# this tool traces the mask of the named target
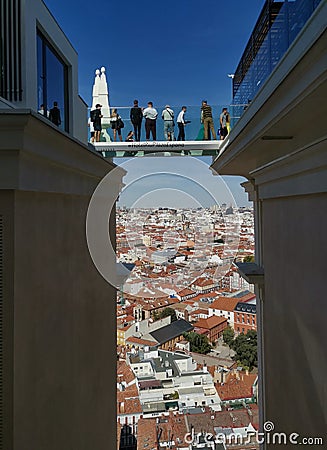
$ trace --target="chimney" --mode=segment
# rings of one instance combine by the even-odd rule
[[[250,375],[249,374],[249,372],[247,368],[246,370],[246,376]]]

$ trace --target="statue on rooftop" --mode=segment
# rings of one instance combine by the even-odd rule
[[[110,142],[111,140],[107,130],[110,126],[110,116],[109,95],[108,86],[105,72],[106,72],[105,66],[100,69],[96,69],[95,74],[95,78],[92,93],[92,105],[91,110],[95,109],[97,104],[101,105],[102,122],[102,126],[101,141],[106,142]]]

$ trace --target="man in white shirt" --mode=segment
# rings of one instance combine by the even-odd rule
[[[169,105],[166,105],[164,110],[163,110],[161,115],[163,120],[164,120],[164,135],[166,140],[174,140],[174,112],[170,107]]]
[[[177,123],[179,130],[178,139],[176,140],[181,141],[185,141],[185,128],[186,122],[184,116],[187,109],[186,106],[182,106],[182,108],[178,115],[177,119]]]
[[[143,114],[145,118],[145,120],[146,140],[150,140],[150,131],[152,134],[152,139],[156,141],[156,121],[158,114],[157,109],[153,108],[153,104],[152,102],[148,102],[148,107],[144,109]]]
[[[41,104],[40,106],[40,110],[39,108],[38,113],[49,118],[49,114],[50,112],[48,109],[46,113],[45,112],[44,104]]]

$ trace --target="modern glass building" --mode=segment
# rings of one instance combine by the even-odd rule
[[[281,1],[271,0],[267,0],[261,12],[235,72],[233,80],[233,99],[232,103],[235,105],[245,105],[251,102],[256,94],[288,49],[298,34],[303,28],[312,14],[322,0],[285,0]]]

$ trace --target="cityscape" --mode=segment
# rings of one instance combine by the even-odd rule
[[[258,430],[257,379],[256,297],[252,287],[239,275],[234,261],[254,261],[254,219],[252,207],[235,208],[224,204],[205,208],[184,209],[162,208],[150,209],[117,207],[116,244],[117,259],[132,271],[117,293],[117,397],[118,441],[122,448],[131,448],[136,441],[146,443],[154,449],[158,438],[157,428],[161,430],[159,437],[159,447],[188,449],[190,444],[189,429],[197,436],[191,439],[193,447],[206,441],[205,433],[222,431],[227,449],[243,442],[245,448],[258,448],[253,438],[244,444],[250,433]],[[211,439],[211,444],[216,445],[215,439]]]

